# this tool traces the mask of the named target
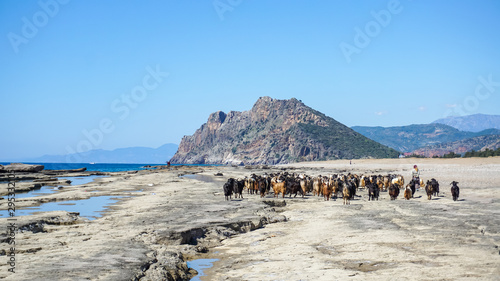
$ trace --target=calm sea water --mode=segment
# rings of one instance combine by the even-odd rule
[[[144,167],[148,165],[154,166],[163,165],[167,164],[130,164],[108,163],[98,163],[94,164],[84,163],[33,163],[27,162],[24,164],[35,164],[44,165],[46,170],[59,170],[72,169],[87,168],[87,171],[113,172],[129,171],[136,170],[141,170],[148,169]],[[11,164],[6,162],[0,162],[1,165],[6,165]],[[188,165],[191,166],[214,166],[212,165]]]

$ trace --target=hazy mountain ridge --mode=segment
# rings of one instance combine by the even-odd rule
[[[500,135],[487,135],[483,136],[479,136],[462,140],[451,142],[444,143],[436,145],[424,147],[413,151],[414,154],[420,155],[428,157],[438,156],[442,156],[451,152],[458,154],[462,154],[469,151],[482,151],[486,149],[495,150],[500,147]]]
[[[463,140],[479,136],[500,134],[500,130],[496,129],[489,129],[478,132],[469,132],[461,131],[450,126],[438,123],[432,123],[430,124],[421,124],[404,126],[386,127],[377,127],[355,126],[351,128],[365,136],[382,144],[403,152],[411,152],[424,147]]]
[[[122,148],[111,150],[105,150],[99,149],[77,154],[63,155],[45,155],[41,157],[21,159],[21,161],[26,162],[55,163],[89,163],[93,162],[98,163],[134,163],[157,164],[164,163],[174,155],[179,145],[168,143],[157,148],[141,147],[134,147]]]
[[[226,113],[219,111],[211,114],[208,119],[193,135],[183,137],[176,155],[171,159],[172,163],[197,164],[273,164],[332,159],[343,159],[367,157],[396,157],[398,152],[362,136],[346,126],[327,116],[311,108],[294,98],[287,100],[279,100],[268,97],[261,97],[249,111],[240,112],[234,111]]]
[[[473,115],[463,116],[455,116],[439,119],[431,123],[438,123],[448,125],[453,127],[462,131],[479,132],[488,129],[500,129],[500,115],[474,114]]]

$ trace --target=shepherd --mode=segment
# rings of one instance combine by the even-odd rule
[[[420,186],[420,177],[419,179],[420,174],[419,170],[417,166],[418,165],[414,165],[412,172],[412,180],[416,181],[415,182],[416,191],[417,190],[419,190]]]

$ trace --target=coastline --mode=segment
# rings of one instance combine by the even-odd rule
[[[10,273],[6,264],[0,264],[0,277],[6,280],[37,279],[146,280],[187,280],[196,273],[186,267],[186,261],[203,258],[218,259],[201,280],[324,280],[339,279],[412,280],[450,278],[456,280],[472,278],[492,280],[499,275],[500,217],[498,213],[500,205],[500,157],[464,161],[433,159],[404,159],[354,160],[352,165],[347,161],[312,162],[273,166],[268,169],[247,169],[243,167],[175,167],[171,170],[146,170],[135,173],[119,172],[80,187],[70,187],[58,193],[19,201],[20,206],[28,206],[35,201],[81,199],[96,195],[123,196],[101,216],[91,221],[68,212],[51,212],[16,218],[19,226],[24,226],[25,231],[16,233],[18,266],[15,274]],[[379,201],[369,203],[363,190],[350,206],[343,206],[341,200],[325,202],[317,197],[275,199],[270,195],[263,199],[245,193],[243,200],[224,201],[222,186],[228,177],[240,177],[285,169],[290,172],[303,172],[313,175],[344,171],[364,173],[408,172],[414,162],[422,168],[424,180],[432,176],[440,181],[443,189],[441,197],[428,201],[420,190],[415,199],[390,201],[383,192]],[[457,178],[460,183],[462,201],[452,202],[448,182]],[[193,173],[204,175],[212,181],[202,181],[178,176]],[[0,226],[5,229],[6,219],[0,217]],[[2,249],[7,249],[6,240],[2,237]],[[223,177],[212,176],[221,170]]]
[[[35,215],[15,217],[17,226],[20,230],[15,232],[16,262],[15,273],[8,272],[9,266],[6,262],[0,265],[0,278],[7,280],[33,280],[37,279],[54,280],[86,279],[95,280],[159,280],[163,279],[184,280],[197,273],[187,268],[186,261],[233,235],[258,228],[271,221],[280,221],[280,215],[275,213],[268,205],[260,201],[250,202],[236,201],[225,204],[220,187],[224,180],[214,177],[214,182],[205,182],[178,176],[182,174],[201,173],[209,176],[220,170],[220,167],[182,167],[170,169],[145,170],[134,173],[125,172],[109,173],[110,177],[101,178],[83,186],[68,187],[55,194],[20,199],[15,203],[20,207],[27,207],[46,202],[63,202],[69,200],[86,199],[92,196],[115,196],[121,198],[107,209],[102,217],[91,220],[81,217],[77,214],[60,211],[40,213]],[[1,238],[1,256],[7,260],[9,246],[4,232]],[[0,218],[0,227],[5,230],[9,223],[8,218]],[[6,207],[6,200],[0,200],[0,208]],[[7,188],[4,183],[1,188]]]

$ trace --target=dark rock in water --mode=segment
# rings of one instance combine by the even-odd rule
[[[219,173],[214,174],[214,176],[223,176],[223,173],[217,172]]]
[[[12,163],[9,165],[3,166],[3,168],[0,172],[17,172],[36,173],[41,171],[44,169],[44,165],[34,165],[18,163]]]
[[[209,251],[209,249],[207,247],[203,246],[196,246],[195,249],[196,252],[201,253],[208,253]]]
[[[153,260],[149,261],[141,267],[140,273],[136,274],[135,278],[132,280],[189,280],[197,274],[197,271],[188,267],[186,263],[182,254],[177,252],[160,250],[156,254],[155,258]]]

